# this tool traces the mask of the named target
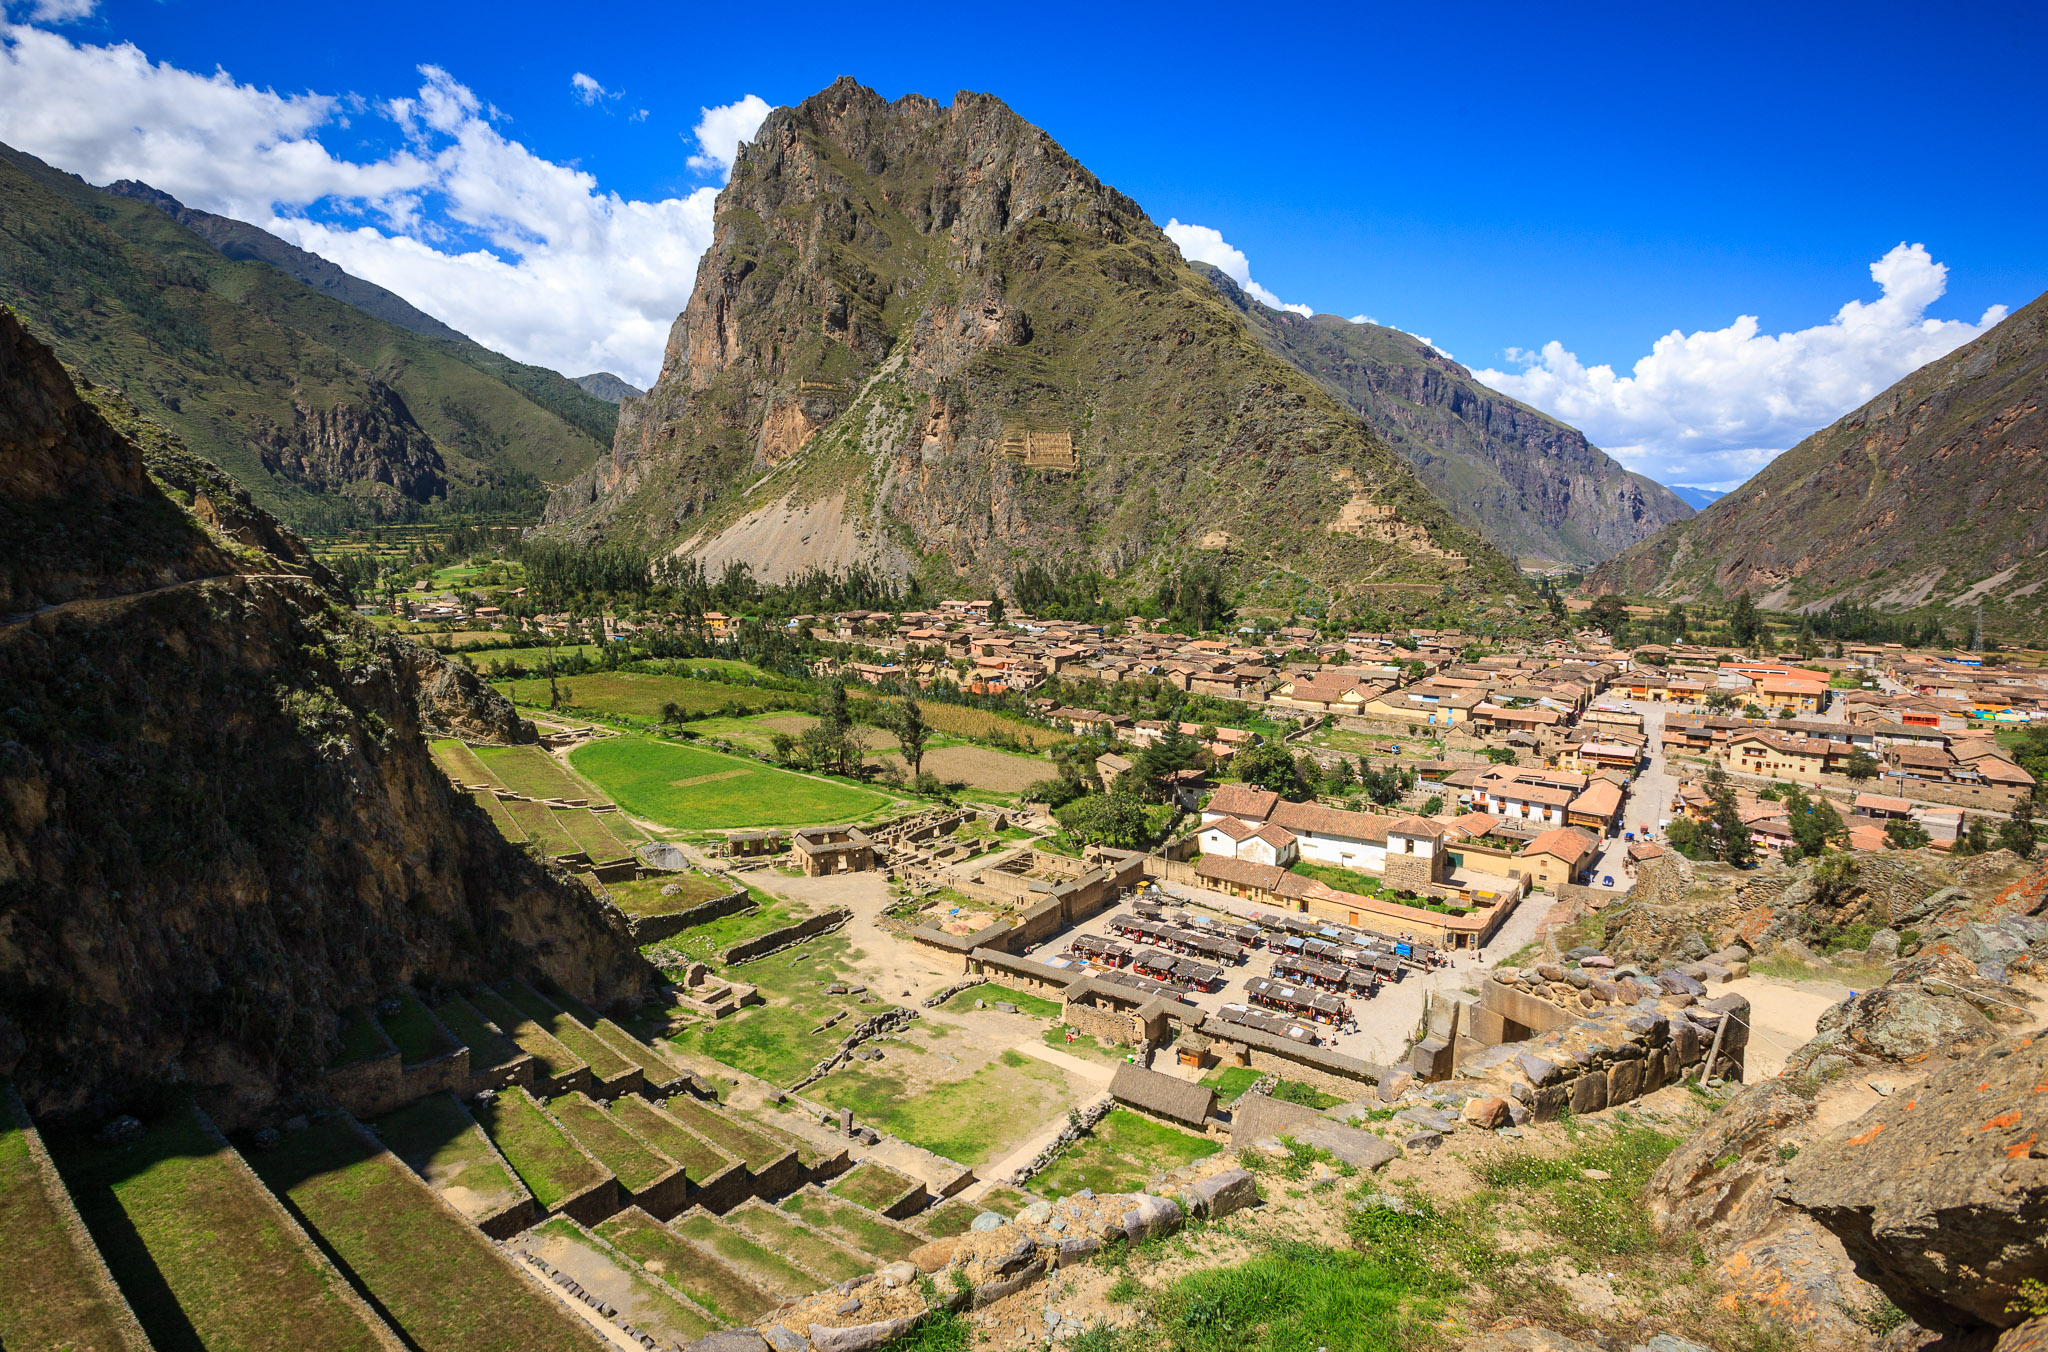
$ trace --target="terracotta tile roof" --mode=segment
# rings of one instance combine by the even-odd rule
[[[1242,785],[1226,784],[1217,788],[1204,812],[1225,814],[1246,820],[1262,822],[1271,817],[1280,801],[1278,792],[1261,790]]]
[[[1271,820],[1300,835],[1312,834],[1383,843],[1392,818],[1326,807],[1318,804],[1282,802],[1274,810]]]
[[[1525,855],[1547,854],[1574,864],[1592,852],[1595,842],[1581,831],[1569,828],[1558,828],[1536,837],[1521,853]]]

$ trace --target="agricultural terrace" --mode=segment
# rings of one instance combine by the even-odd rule
[[[594,1233],[632,1258],[713,1315],[730,1323],[744,1323],[768,1313],[778,1303],[775,1297],[739,1276],[733,1269],[634,1207],[596,1226]]]
[[[824,778],[783,771],[727,755],[638,736],[624,736],[587,743],[570,754],[573,767],[634,815],[676,829],[740,828],[835,823],[867,819],[888,810],[894,801],[881,793]]]
[[[924,1242],[921,1236],[876,1216],[871,1212],[811,1187],[796,1192],[781,1203],[781,1208],[814,1228],[835,1236],[856,1248],[884,1261],[901,1261]]]
[[[200,1346],[296,1352],[312,1347],[380,1352],[382,1347],[342,1278],[294,1233],[284,1211],[188,1104],[157,1122],[135,1144],[118,1147],[87,1146],[60,1154],[60,1165],[81,1212],[146,1331],[159,1346]],[[247,1274],[261,1271],[265,1280],[249,1283]]]
[[[895,1054],[917,1046],[916,1042],[889,1043],[891,1057],[883,1063],[857,1062],[836,1071],[807,1091],[832,1107],[850,1109],[857,1118],[921,1147],[973,1168],[997,1159],[1087,1095],[1064,1069],[1010,1048],[990,1058],[963,1043],[950,1044],[943,1060],[924,1047],[911,1054]]]
[[[486,1137],[452,1094],[444,1092],[427,1097],[370,1124],[374,1133],[447,1201],[474,1222],[517,1203],[526,1193],[492,1150]]]
[[[613,882],[605,885],[605,890],[619,907],[630,915],[647,917],[667,915],[686,910],[727,894],[731,887],[728,883],[694,872],[659,875],[641,880]]]
[[[486,746],[474,749],[474,753],[495,781],[517,793],[534,798],[582,798],[588,796],[588,790],[573,778],[546,752],[535,746]]]
[[[468,999],[474,1010],[506,1033],[522,1051],[532,1056],[540,1070],[552,1077],[561,1077],[585,1063],[560,1042],[493,991],[480,987],[470,992]]]
[[[316,1122],[309,1131],[288,1135],[280,1148],[257,1155],[266,1182],[289,1199],[322,1240],[375,1297],[410,1346],[462,1352],[589,1352],[589,1329],[540,1288],[512,1270],[489,1240],[444,1206],[410,1169],[339,1116]],[[302,1332],[292,1352],[328,1345]],[[288,1315],[279,1327],[293,1327]]]
[[[816,1292],[819,1279],[797,1267],[780,1254],[760,1244],[721,1218],[701,1210],[694,1210],[675,1220],[673,1229],[714,1253],[751,1282],[778,1298],[799,1297]]]
[[[565,1201],[603,1182],[608,1174],[580,1150],[524,1089],[515,1086],[502,1090],[491,1102],[478,1104],[476,1118],[542,1208],[553,1211]]]
[[[688,716],[762,712],[766,710],[809,707],[813,698],[805,693],[674,676],[625,672],[608,672],[556,678],[564,705],[602,715],[651,722],[660,721],[665,705],[675,704]],[[551,696],[549,679],[540,677],[497,682],[493,686],[519,706],[548,708]]]
[[[554,1217],[526,1232],[518,1241],[521,1249],[570,1274],[618,1310],[617,1320],[653,1335],[658,1346],[689,1345],[715,1330],[716,1324],[705,1314],[678,1297],[664,1282],[621,1261],[620,1252],[567,1217]]]
[[[75,1244],[58,1200],[48,1191],[30,1147],[28,1133],[18,1125],[11,1107],[12,1091],[0,1085],[0,1231],[8,1240],[0,1249],[0,1347],[77,1347],[116,1352],[138,1342],[123,1333],[126,1322],[110,1294],[99,1281],[89,1252]]]
[[[796,1219],[755,1198],[724,1215],[723,1219],[737,1230],[778,1253],[785,1254],[810,1271],[833,1283],[871,1272],[874,1265],[872,1258],[801,1224]]]
[[[1181,1130],[1122,1107],[1110,1112],[1089,1135],[1061,1155],[1050,1168],[1033,1179],[1030,1187],[1051,1200],[1089,1189],[1101,1194],[1144,1189],[1153,1174],[1170,1171],[1218,1152],[1221,1142]]]

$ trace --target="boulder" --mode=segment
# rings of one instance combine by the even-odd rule
[[[1234,1169],[1202,1179],[1192,1185],[1192,1190],[1201,1200],[1203,1213],[1213,1220],[1257,1204],[1259,1199],[1256,1181],[1247,1170]]]
[[[1918,1062],[1933,1054],[1973,1050],[1988,1045],[1998,1036],[1994,1025],[1960,996],[1940,992],[1913,981],[1886,985],[1835,1005],[1823,1013],[1816,1027],[1816,1038],[1855,1060],[1900,1063]]]
[[[1328,1151],[1335,1159],[1361,1170],[1376,1170],[1400,1155],[1389,1142],[1376,1135],[1330,1122],[1297,1127],[1289,1133],[1297,1142]]]
[[[1866,951],[1868,956],[1873,962],[1888,963],[1898,959],[1901,943],[1901,935],[1891,928],[1881,928],[1874,933]]]
[[[769,1352],[770,1341],[761,1334],[752,1329],[723,1330],[709,1334],[690,1345],[689,1352]]]
[[[1122,1214],[1122,1227],[1126,1237],[1132,1244],[1160,1235],[1170,1233],[1178,1229],[1182,1220],[1180,1207],[1170,1199],[1137,1193],[1132,1207]]]
[[[1532,1084],[1540,1088],[1555,1079],[1559,1072],[1557,1065],[1550,1060],[1537,1056],[1532,1053],[1523,1053],[1516,1058],[1516,1064]]]
[[[1491,1330],[1463,1343],[1465,1352],[1604,1352],[1599,1345],[1582,1341],[1540,1326],[1525,1326],[1516,1328]]]
[[[1469,1100],[1464,1107],[1462,1114],[1464,1120],[1482,1129],[1490,1130],[1509,1124],[1509,1107],[1505,1100],[1495,1097],[1480,1097]]]
[[[771,1324],[760,1330],[762,1336],[774,1352],[809,1352],[809,1341],[800,1333],[791,1330],[780,1324]],[[697,1345],[693,1345],[691,1352],[696,1352]],[[720,1335],[714,1334],[707,1337],[715,1338]]]
[[[1998,1341],[1993,1352],[2048,1352],[2048,1317],[2035,1317],[2005,1332]]]
[[[920,1313],[893,1319],[833,1329],[813,1322],[807,1329],[814,1352],[868,1352],[905,1334],[923,1317]]]
[[[1674,995],[1690,995],[1696,997],[1704,997],[1707,993],[1705,985],[1697,979],[1675,970],[1667,970],[1657,974],[1656,983],[1665,991]]]
[[[2024,1317],[2012,1308],[2025,1280],[2048,1281],[2048,1091],[2048,1039],[2028,1038],[1978,1052],[1938,1071],[1920,1086],[1893,1095],[1799,1155],[1788,1167],[1784,1198],[1838,1236],[1862,1276],[1882,1288],[1895,1304],[1926,1329],[1961,1335],[2019,1325]]]
[[[1571,1110],[1576,1115],[1583,1115],[1602,1110],[1608,1106],[1608,1077],[1605,1072],[1594,1070],[1582,1074],[1569,1085]]]
[[[934,1273],[944,1269],[950,1262],[959,1242],[957,1237],[935,1240],[918,1247],[909,1253],[907,1261],[915,1265],[920,1273]]]

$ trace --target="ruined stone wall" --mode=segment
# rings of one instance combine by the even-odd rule
[[[668,938],[685,930],[721,918],[753,909],[757,906],[744,886],[736,886],[733,892],[670,915],[631,918],[634,944],[642,945]]]

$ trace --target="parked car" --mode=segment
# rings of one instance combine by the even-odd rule
[[[1613,876],[1611,875],[1603,875],[1601,881],[1601,886],[1611,888],[1615,886]]]

